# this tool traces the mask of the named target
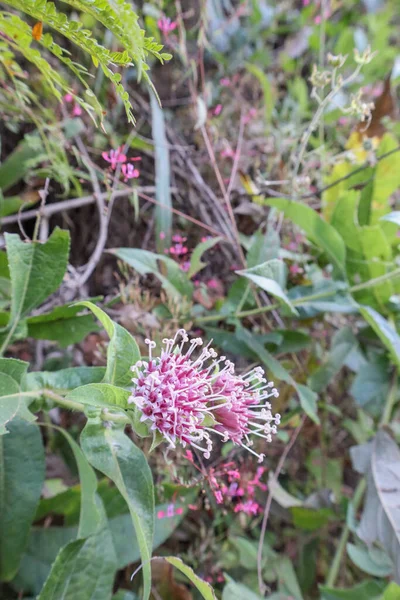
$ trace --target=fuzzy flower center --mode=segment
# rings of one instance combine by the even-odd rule
[[[139,361],[131,368],[134,374],[132,392],[128,403],[134,403],[142,414],[141,421],[147,423],[151,431],[160,433],[173,448],[179,441],[183,446],[190,445],[204,453],[205,458],[209,458],[213,446],[212,435],[217,433],[225,443],[230,440],[235,444],[245,447],[262,461],[265,455],[258,454],[251,448],[253,441],[249,436],[259,436],[269,443],[280,421],[280,415],[272,415],[268,398],[279,395],[272,382],[267,382],[262,368],[258,367],[245,375],[235,375],[233,363],[217,353],[207,345],[196,358],[192,358],[196,349],[203,344],[201,338],[194,339],[187,345],[189,340],[185,330],[180,329],[173,339],[164,339],[160,357],[152,357],[152,351],[156,345],[153,341],[145,339],[150,351],[148,361]]]

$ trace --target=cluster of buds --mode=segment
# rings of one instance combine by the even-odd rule
[[[121,169],[125,183],[129,180],[134,178],[138,178],[140,174],[139,170],[126,161],[128,160],[126,154],[122,152],[122,148],[119,147],[115,150],[112,149],[108,152],[103,152],[102,155],[103,159],[110,164],[110,169],[115,171],[118,165],[121,165]],[[131,162],[136,162],[142,159],[139,157],[135,157],[130,159]]]
[[[360,89],[356,94],[351,94],[350,106],[342,110],[346,113],[355,116],[362,122],[367,122],[368,125],[371,120],[372,116],[372,110],[374,110],[375,106],[373,102],[363,102],[362,97],[363,91]]]
[[[311,75],[309,80],[314,88],[323,88],[331,82],[332,77],[331,72],[326,70],[322,71],[319,70],[316,64],[314,64]]]
[[[361,55],[359,51],[357,48],[354,48],[354,59],[357,64],[361,65],[365,65],[369,64],[377,53],[376,52],[372,52],[370,46],[367,46]]]
[[[267,442],[272,441],[272,435],[276,434],[281,415],[272,415],[269,399],[279,395],[272,382],[267,382],[262,367],[257,367],[245,375],[236,375],[232,362],[217,354],[209,344],[199,353],[195,352],[203,343],[201,338],[192,339],[185,353],[185,346],[189,341],[186,331],[180,328],[172,339],[163,339],[163,348],[159,357],[151,355],[157,343],[148,339],[144,340],[149,347],[148,361],[140,360],[131,368],[134,373],[132,392],[128,402],[135,405],[140,414],[140,421],[147,424],[150,431],[163,437],[173,449],[179,443],[184,447],[188,446],[202,452],[205,458],[210,458],[214,437],[219,436],[224,443],[230,441],[246,449],[257,457],[261,463],[265,456],[252,448],[255,438],[260,438]]]
[[[328,52],[327,59],[328,64],[335,68],[342,68],[347,59],[348,55],[343,56],[345,55],[338,54],[340,55],[334,55]]]

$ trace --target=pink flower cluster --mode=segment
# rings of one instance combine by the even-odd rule
[[[129,179],[138,178],[140,174],[139,170],[137,169],[131,164],[127,162],[127,156],[122,151],[121,147],[119,147],[115,150],[112,149],[108,152],[103,152],[102,155],[103,159],[110,164],[110,168],[113,170],[117,169],[118,164],[122,164],[121,168],[124,179],[126,183]],[[141,157],[135,157],[130,159],[131,162],[141,161]]]
[[[65,94],[63,98],[64,102],[68,104],[72,104],[72,111],[71,113],[73,117],[81,116],[83,111],[81,107],[74,98],[73,94],[68,93],[66,94]]]
[[[260,480],[266,471],[265,467],[257,467],[256,474],[249,472],[248,465],[242,465],[239,469],[236,464],[232,462],[222,463],[218,468],[210,467],[207,471],[203,473],[209,484],[212,492],[216,500],[217,504],[232,505],[235,513],[241,512],[250,515],[257,515],[262,511],[262,507],[257,501],[255,496],[258,489],[265,493],[267,489],[267,485]],[[194,463],[193,454],[188,450],[186,453],[186,457],[197,470],[202,470]]]
[[[235,444],[244,447],[262,462],[265,454],[259,454],[252,449],[253,437],[259,437],[270,443],[280,421],[280,414],[272,415],[269,398],[279,396],[272,382],[267,382],[262,368],[257,367],[245,375],[235,375],[234,364],[223,356],[219,357],[209,344],[195,357],[196,350],[204,343],[200,337],[191,341],[185,353],[184,348],[189,339],[185,330],[179,329],[173,339],[164,339],[161,357],[152,357],[152,351],[157,344],[147,338],[146,343],[149,347],[149,361],[139,361],[131,368],[134,373],[132,393],[127,402],[135,404],[142,414],[140,421],[148,423],[150,431],[159,431],[172,448],[179,442],[184,447],[188,445],[202,452],[209,459],[213,446],[212,436],[219,435],[223,442],[231,441]]]
[[[182,271],[187,272],[190,267],[190,260],[189,260],[191,252],[186,244],[188,238],[178,234],[174,234],[172,237],[173,244],[168,248],[164,250],[165,254],[169,255],[175,259],[178,263]],[[159,236],[161,240],[166,237],[164,232],[160,232]],[[207,241],[211,237],[201,237],[201,242]]]
[[[157,518],[160,519],[167,518],[171,518],[175,516],[178,516],[183,514],[183,509],[182,507],[178,507],[176,508],[174,504],[170,503],[167,507],[167,511],[159,510],[157,513]]]
[[[157,24],[160,31],[168,38],[169,34],[177,28],[177,22],[172,20],[164,15],[164,16],[157,21]]]
[[[257,515],[261,510],[261,506],[255,499],[256,488],[265,492],[267,488],[266,484],[262,483],[260,480],[266,470],[264,467],[258,467],[256,473],[253,478],[248,479],[248,472],[242,473],[236,468],[232,468],[235,463],[228,463],[221,466],[224,470],[219,475],[219,479],[223,478],[220,484],[215,477],[213,482],[212,489],[218,504],[235,501],[234,513],[242,512],[249,515]]]

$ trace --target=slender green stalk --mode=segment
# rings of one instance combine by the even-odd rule
[[[219,315],[218,314],[201,317],[201,316],[195,319],[196,323],[200,323],[223,320],[230,318],[243,318],[251,316],[255,316],[259,314],[272,311],[280,307],[278,303],[273,304],[250,310],[237,312],[233,314]],[[373,287],[382,283],[400,276],[400,267],[388,273],[380,276],[363,283],[349,287],[346,291],[352,293]],[[292,306],[301,306],[309,302],[330,297],[335,293],[331,290],[327,290],[322,292],[296,299],[292,301]]]
[[[84,404],[67,399],[51,390],[45,389],[42,390],[42,394],[49,399],[61,406],[68,409],[83,412],[85,411],[85,406]],[[104,408],[102,412],[101,416],[104,421],[110,421],[116,423],[123,423],[127,424],[132,423],[127,415],[119,414],[114,414],[110,412],[107,408]]]
[[[334,586],[338,576],[341,564],[346,548],[350,532],[349,526],[346,523],[341,535],[329,573],[325,583],[326,587],[332,587]],[[359,482],[355,491],[353,501],[353,505],[354,511],[357,511],[361,503],[366,487],[366,481],[364,476]]]
[[[338,576],[341,564],[346,547],[350,532],[348,525],[346,524],[342,532],[326,582],[326,586],[330,587],[334,586]],[[392,384],[384,408],[379,425],[381,427],[389,424],[395,402],[397,398],[397,384],[398,374],[396,369],[393,375]],[[359,482],[355,491],[353,501],[353,507],[355,512],[357,511],[360,505],[366,489],[366,481],[364,476]]]

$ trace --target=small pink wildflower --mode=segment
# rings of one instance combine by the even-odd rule
[[[188,272],[190,268],[191,264],[190,261],[185,261],[180,265],[180,269],[184,272]]]
[[[180,256],[184,255],[188,253],[188,248],[181,243],[179,242],[180,243],[175,243],[175,245],[170,247],[169,249],[169,253],[173,255]]]
[[[219,490],[218,490],[214,492],[215,499],[216,497],[217,504],[222,504],[223,502],[223,496],[221,491]]]
[[[219,282],[215,278],[211,278],[207,283],[208,288],[213,289],[217,289],[219,286]]]
[[[115,150],[110,150],[108,153],[103,151],[102,156],[105,161],[109,162],[112,170],[115,170],[118,164],[121,163],[125,163],[127,159],[126,155],[125,154],[121,152],[121,147],[119,147]]]
[[[175,508],[175,504],[171,503],[167,505],[167,511],[159,510],[157,513],[157,518],[160,519],[168,518],[172,518],[175,516],[184,514],[183,513],[183,509],[184,508],[180,507]]]
[[[218,104],[212,111],[214,116],[219,116],[221,114],[223,106],[221,105],[223,104]]]
[[[272,382],[266,381],[262,367],[257,367],[245,375],[236,375],[233,363],[224,356],[218,357],[217,353],[208,344],[195,359],[191,356],[203,343],[201,338],[193,339],[184,354],[184,346],[189,340],[186,331],[180,328],[173,339],[164,339],[161,357],[152,357],[152,351],[157,345],[147,338],[146,343],[149,347],[149,361],[139,361],[131,368],[134,373],[132,393],[128,400],[129,404],[135,404],[142,414],[140,421],[148,423],[150,431],[159,431],[173,448],[178,442],[185,447],[189,445],[203,452],[205,458],[209,458],[213,447],[212,435],[220,435],[223,442],[230,441],[245,448],[262,462],[265,454],[258,454],[250,447],[254,444],[250,436],[257,436],[270,443],[280,421],[280,414],[272,415],[269,398],[279,396]]]
[[[122,163],[122,172],[124,176],[124,182],[127,182],[129,179],[138,178],[140,174],[139,170],[133,167],[133,165],[124,163],[123,165]]]
[[[220,85],[224,87],[230,87],[232,82],[231,82],[230,78],[226,77],[220,79]]]
[[[243,123],[246,124],[247,124],[253,120],[257,115],[257,110],[253,107],[251,108],[250,108],[248,112],[244,115],[243,119]]]
[[[166,37],[173,31],[177,28],[177,22],[172,20],[164,15],[164,16],[157,21],[157,24],[159,29]]]
[[[296,264],[294,264],[289,267],[289,270],[292,275],[300,274],[303,273],[303,268],[300,267]]]
[[[67,103],[71,103],[73,100],[74,99],[72,94],[68,93],[64,95],[63,100]]]
[[[220,152],[221,159],[222,158],[230,158],[234,159],[236,155],[235,151],[229,146]]]
[[[159,238],[160,240],[164,240],[166,237],[166,236],[165,232],[161,231],[159,234]]]
[[[83,111],[82,110],[82,109],[78,103],[75,103],[72,112],[72,116],[81,116]]]
[[[240,512],[244,512],[245,514],[252,515],[257,515],[260,511],[260,505],[256,502],[252,500],[248,500],[248,501],[239,503],[235,506],[234,511],[235,513]]]

